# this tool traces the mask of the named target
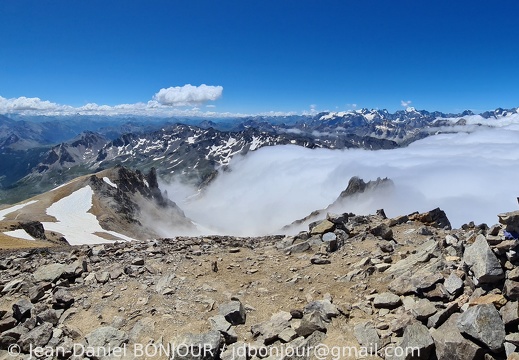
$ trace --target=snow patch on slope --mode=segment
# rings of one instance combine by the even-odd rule
[[[93,234],[96,232],[101,232],[110,234],[118,238],[129,241],[133,239],[121,234],[103,229],[94,215],[88,212],[92,206],[92,197],[94,193],[89,185],[74,192],[68,196],[51,205],[47,210],[47,214],[56,218],[59,222],[44,222],[43,225],[46,230],[58,232],[64,235],[68,242],[72,245],[108,243],[113,242]]]
[[[109,185],[115,188],[117,188],[117,185],[111,181],[108,177],[103,177],[103,181]]]
[[[17,238],[28,240],[35,240],[32,236],[27,233],[24,229],[16,229],[16,230],[5,232],[4,233],[5,235]]]
[[[33,200],[22,204],[13,206],[2,210],[0,210],[0,220],[4,220],[6,215],[7,215],[23,208],[26,206],[30,205],[37,202],[37,200]]]

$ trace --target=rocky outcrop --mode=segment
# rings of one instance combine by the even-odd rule
[[[438,211],[424,214],[388,219],[380,211],[377,215],[331,214],[296,236],[271,236],[259,238],[240,238],[220,236],[185,237],[74,247],[58,250],[36,250],[7,253],[0,262],[0,351],[16,343],[26,355],[31,344],[63,349],[63,358],[72,358],[72,344],[101,348],[140,344],[168,345],[181,343],[194,352],[179,357],[204,360],[269,358],[257,352],[286,348],[302,349],[321,344],[355,347],[365,357],[392,359],[512,359],[519,344],[519,311],[516,285],[519,281],[519,263],[514,254],[518,246],[506,239],[505,226],[473,227],[451,230],[431,223]],[[389,228],[392,232],[391,239],[372,229]],[[202,344],[207,346],[205,352],[194,351]]]

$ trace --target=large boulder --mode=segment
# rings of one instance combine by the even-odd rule
[[[519,211],[515,211],[513,212],[503,213],[498,215],[499,221],[501,224],[506,225],[506,231],[511,232],[519,233]]]
[[[49,264],[47,265],[41,266],[32,274],[36,282],[54,282],[58,280],[66,270],[67,266],[63,264],[58,263]]]
[[[402,303],[400,297],[394,294],[389,292],[385,292],[385,293],[378,294],[374,297],[373,304],[374,307],[377,308],[393,309],[399,307]]]
[[[469,266],[474,276],[474,281],[477,283],[494,283],[504,278],[504,273],[501,264],[491,249],[484,235],[478,235],[474,243],[466,249],[463,258],[464,263]]]
[[[413,323],[405,328],[401,342],[399,343],[399,347],[406,350],[402,356],[393,356],[392,359],[397,360],[428,360],[433,352],[434,348],[434,342],[429,332],[428,328],[420,323]],[[407,351],[411,349],[413,351]]]
[[[225,317],[228,322],[233,325],[245,324],[246,320],[246,313],[244,308],[241,302],[234,300],[219,306],[219,314]]]
[[[52,337],[52,333],[53,325],[49,323],[43,323],[32,330],[20,338],[18,344],[24,353],[28,353],[31,348],[38,347],[42,347],[46,345]]]
[[[457,326],[461,333],[466,335],[487,346],[491,351],[496,352],[500,351],[502,349],[505,339],[506,334],[505,330],[505,326],[501,318],[499,313],[493,304],[483,304],[470,307],[463,313],[460,316],[457,322]]]
[[[478,360],[482,360],[485,352],[480,346],[462,336],[457,327],[457,322],[460,314],[454,314],[441,326],[431,334],[436,346],[436,354],[437,360],[466,360],[471,359]]]

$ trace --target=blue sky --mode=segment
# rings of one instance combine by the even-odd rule
[[[311,110],[344,110],[356,107],[402,109],[401,102],[410,100],[415,108],[453,112],[469,109],[481,111],[502,107],[519,107],[519,27],[517,23],[519,4],[515,1],[396,1],[219,0],[79,1],[63,0],[44,1],[1,0],[0,5],[0,95],[5,103],[20,97],[36,98],[60,105],[80,107],[90,103],[109,105],[147,103],[162,89],[192,85],[222,86],[223,91],[216,99],[189,104],[160,102],[160,106],[209,111],[253,114],[270,111],[299,113]]]

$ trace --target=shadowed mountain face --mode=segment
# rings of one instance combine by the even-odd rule
[[[80,177],[64,185],[33,198],[29,201],[15,207],[2,209],[0,213],[0,229],[9,230],[23,229],[24,224],[31,222],[42,223],[49,239],[56,239],[56,233],[62,242],[67,241],[71,244],[94,243],[110,241],[152,238],[163,236],[167,234],[185,234],[194,231],[195,227],[176,204],[163,195],[158,186],[156,169],[152,168],[147,174],[119,166],[95,174]]]

